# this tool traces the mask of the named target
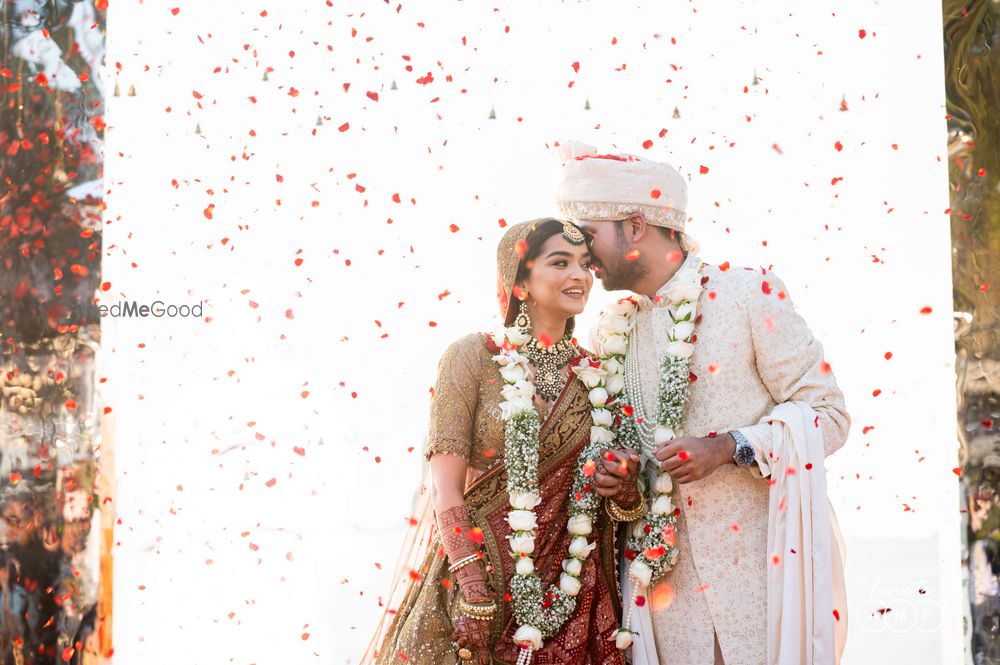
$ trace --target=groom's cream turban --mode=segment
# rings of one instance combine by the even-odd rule
[[[687,202],[687,185],[680,173],[669,164],[645,159],[625,153],[602,154],[593,146],[577,141],[570,141],[559,146],[562,168],[557,194],[557,201],[563,215],[572,221],[585,220],[613,221],[626,219],[633,214],[641,213],[649,224],[672,229],[678,232],[683,249],[697,252],[697,243],[684,233]]]

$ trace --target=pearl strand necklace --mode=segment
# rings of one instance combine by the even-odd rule
[[[656,448],[653,436],[657,423],[651,418],[647,417],[644,402],[642,398],[642,381],[638,362],[637,335],[638,321],[629,335],[625,366],[625,382],[630,404],[635,411],[634,421],[641,440],[642,447],[648,454],[652,455]]]

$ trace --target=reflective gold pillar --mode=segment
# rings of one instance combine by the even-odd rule
[[[964,627],[967,646],[975,664],[1000,663],[1000,506],[1000,285],[1000,129],[1000,1],[980,0],[965,3],[948,0],[944,2],[946,84],[949,119],[949,143],[954,299],[956,325],[957,383],[959,401],[958,424],[961,458],[964,534],[963,550],[969,606]]]
[[[110,565],[104,567],[101,557],[110,554],[111,504],[104,501],[100,463],[102,409],[95,398],[95,353],[99,339],[99,318],[92,302],[100,286],[104,87],[100,78],[104,49],[105,2],[98,0],[0,1],[0,351],[0,591],[0,664],[99,663],[110,659],[110,605],[97,598],[110,599]]]

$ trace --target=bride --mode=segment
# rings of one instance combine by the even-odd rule
[[[573,339],[574,315],[582,313],[592,285],[589,245],[579,227],[552,218],[515,224],[502,238],[497,251],[498,297],[506,328],[504,335],[471,334],[453,343],[442,357],[432,403],[428,444],[430,492],[421,490],[414,533],[399,565],[386,611],[362,662],[383,664],[453,665],[457,662],[483,664],[624,664],[623,650],[632,636],[619,628],[621,601],[617,569],[616,522],[630,520],[646,509],[636,485],[638,456],[624,450],[608,450],[612,423],[599,371]]]

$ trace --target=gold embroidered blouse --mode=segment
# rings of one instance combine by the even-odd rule
[[[483,333],[473,333],[461,338],[450,345],[441,358],[431,408],[429,432],[425,455],[428,460],[434,453],[454,454],[466,459],[472,468],[480,473],[501,457],[503,437],[503,422],[500,418],[501,390],[503,383],[498,367],[485,343]]]

